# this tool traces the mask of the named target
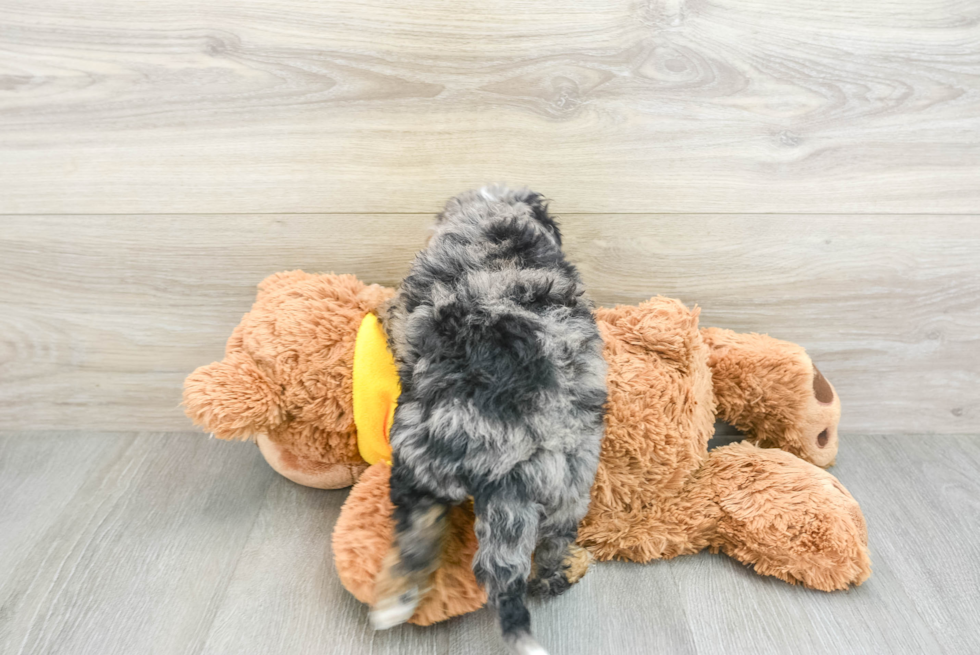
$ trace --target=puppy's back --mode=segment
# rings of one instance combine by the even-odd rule
[[[552,554],[540,558],[553,564],[546,576],[561,577],[560,564],[585,510],[598,459],[605,391],[605,369],[599,333],[577,272],[562,254],[560,233],[541,196],[529,191],[492,187],[453,198],[439,218],[428,246],[417,258],[388,310],[386,325],[403,387],[391,434],[393,454],[392,495],[398,519],[400,504],[454,504],[472,495],[478,519],[477,535],[481,545],[473,566],[499,613],[505,637],[514,647],[533,647],[524,600],[532,553],[538,539],[550,540]],[[398,534],[409,534],[414,521],[407,510]]]

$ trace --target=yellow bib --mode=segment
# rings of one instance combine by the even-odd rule
[[[400,384],[394,360],[387,347],[386,336],[375,313],[367,313],[363,319],[357,332],[354,354],[352,387],[354,420],[357,433],[358,447],[361,457],[371,465],[382,460],[391,465],[391,451],[389,435],[400,390]]]

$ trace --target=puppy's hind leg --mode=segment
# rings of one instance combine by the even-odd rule
[[[579,522],[586,512],[589,499],[588,495],[564,494],[558,506],[546,510],[546,516],[540,527],[540,539],[534,554],[533,570],[528,587],[528,593],[535,596],[556,596],[564,592],[585,575],[591,562],[591,557],[585,549],[575,544]]]
[[[381,570],[375,579],[375,601],[369,616],[374,629],[387,629],[408,621],[429,589],[431,577],[439,566],[447,524],[448,503],[414,487],[403,469],[393,468],[391,478],[391,497],[394,504],[395,543],[386,556]]]
[[[513,652],[519,655],[547,655],[546,651],[532,638],[530,630],[530,615],[525,604],[527,581],[531,568],[531,559],[536,539],[539,517],[538,506],[530,502],[496,494],[474,497],[474,508],[477,519],[474,527],[480,545],[474,559],[474,574],[487,591],[489,604],[496,608],[504,639]]]

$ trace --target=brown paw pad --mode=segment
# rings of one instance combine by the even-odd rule
[[[830,384],[815,365],[813,365],[814,376],[813,379],[813,389],[814,395],[818,402],[825,404],[831,404],[834,400],[834,393]]]
[[[570,584],[574,584],[585,576],[592,561],[592,556],[586,549],[573,543],[569,548],[569,552],[563,563],[566,573],[566,577]]]

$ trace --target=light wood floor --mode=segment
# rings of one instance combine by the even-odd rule
[[[75,655],[305,653],[334,654],[377,653],[486,654],[503,652],[492,614],[485,610],[426,629],[408,626],[373,634],[364,608],[340,587],[330,556],[330,533],[347,492],[311,490],[286,481],[268,468],[253,445],[221,442],[190,433],[13,433],[0,437],[0,650],[9,655],[61,653]],[[844,437],[834,472],[861,503],[868,522],[874,572],[864,586],[828,595],[759,576],[721,555],[702,554],[654,564],[601,563],[565,596],[531,607],[536,632],[556,655],[615,653],[817,653],[980,653],[980,539],[980,437]]]

